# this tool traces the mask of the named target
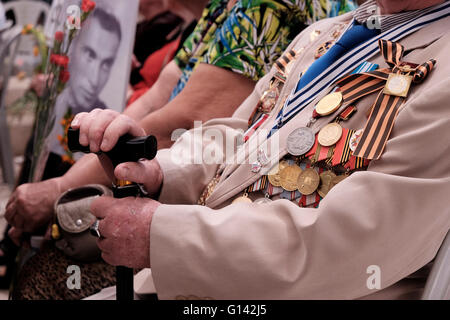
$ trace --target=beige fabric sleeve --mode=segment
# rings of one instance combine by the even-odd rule
[[[450,163],[449,159],[450,123],[449,92],[450,78],[446,77],[443,81],[423,84],[422,91],[409,101],[399,116],[391,139],[381,160],[373,162],[368,171],[355,174],[334,188],[322,202],[318,209],[303,209],[284,199],[266,205],[246,204],[229,205],[219,210],[189,205],[162,205],[155,214],[151,228],[151,263],[156,289],[161,299],[172,299],[179,295],[191,295],[221,299],[278,299],[357,298],[373,293],[365,284],[368,278],[367,267],[375,265],[381,269],[381,288],[388,287],[422,267],[432,260],[450,227],[449,195],[450,191]],[[205,182],[211,171],[205,166],[196,172],[198,181]],[[192,175],[189,186],[198,186]],[[184,175],[179,175],[172,184],[177,184]]]

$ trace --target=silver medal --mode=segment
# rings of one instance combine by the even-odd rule
[[[306,127],[302,127],[294,130],[287,138],[287,149],[290,154],[294,156],[301,156],[307,153],[314,146],[315,142],[315,137],[314,133],[310,128]]]

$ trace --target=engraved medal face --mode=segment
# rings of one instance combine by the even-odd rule
[[[299,176],[297,180],[297,185],[298,189],[302,195],[309,195],[315,192],[319,186],[320,182],[320,178],[318,174],[314,169],[310,168],[309,168],[305,170],[299,175]]]
[[[302,173],[302,169],[298,166],[294,164],[287,167],[280,171],[280,176],[281,186],[284,190],[289,191],[293,191],[297,190],[297,182],[298,176]]]
[[[294,130],[287,138],[287,149],[290,154],[294,156],[300,156],[306,154],[314,146],[315,140],[315,136],[312,130],[306,127],[302,127]]]
[[[323,198],[326,196],[333,186],[332,182],[335,177],[336,179],[336,175],[331,171],[325,171],[327,172],[323,172],[320,176],[320,188],[317,190],[320,196]]]
[[[268,179],[271,184],[276,187],[281,187],[281,182],[280,171],[287,167],[288,165],[289,164],[285,161],[282,161],[272,169],[271,170],[268,174]]]
[[[320,130],[318,137],[318,140],[321,145],[325,147],[329,147],[334,145],[341,139],[343,132],[343,130],[341,126],[337,123],[331,123],[326,126]]]
[[[409,91],[413,78],[413,77],[408,75],[394,74],[390,74],[383,92],[386,94],[403,97],[406,97]]]
[[[316,111],[319,115],[324,116],[330,115],[334,112],[339,109],[339,108],[342,104],[343,100],[343,96],[341,92],[334,92],[327,95],[320,100],[316,106]]]

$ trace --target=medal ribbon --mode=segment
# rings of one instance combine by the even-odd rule
[[[413,20],[405,22],[354,48],[331,65],[305,87],[301,90],[297,92],[294,91],[284,105],[278,116],[274,126],[269,137],[282,127],[306,107],[317,95],[339,79],[341,75],[349,72],[355,68],[362,62],[377,54],[377,43],[379,39],[388,39],[392,41],[397,41],[410,34],[413,33],[429,24],[446,17],[450,16],[450,2],[446,0],[443,4],[424,9],[420,16]]]
[[[299,55],[295,50],[291,49],[281,56],[275,63],[275,65],[278,71],[276,72],[271,81],[270,88],[266,91],[273,90],[278,90],[278,93],[281,92],[285,82],[290,70],[289,65],[293,63],[297,59]],[[256,132],[261,125],[267,120],[269,114],[259,111],[260,105],[264,103],[263,99],[265,95],[264,94],[258,103],[249,119],[249,129],[245,132],[244,137],[244,142],[247,142],[250,138],[252,134]],[[275,106],[276,100],[274,104]]]
[[[341,89],[345,103],[349,103],[369,94],[375,92],[379,92],[378,96],[374,104],[360,141],[353,155],[357,157],[371,160],[380,158],[382,154],[399,112],[400,108],[405,102],[405,98],[384,93],[383,90],[386,85],[386,81],[390,74],[408,75],[413,71],[413,83],[421,83],[431,71],[435,65],[436,61],[432,59],[415,68],[405,72],[404,66],[409,64],[401,62],[404,51],[404,47],[397,43],[386,40],[379,40],[379,44],[380,50],[390,68],[360,74],[356,74],[345,77],[337,82]]]

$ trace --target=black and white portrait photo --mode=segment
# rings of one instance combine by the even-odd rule
[[[61,156],[66,153],[58,138],[63,134],[63,127],[60,122],[69,112],[74,115],[83,112],[88,112],[96,108],[104,109],[108,108],[118,111],[122,111],[125,105],[131,58],[138,8],[138,0],[116,1],[104,1],[96,1],[96,8],[84,24],[70,47],[69,56],[70,60],[68,68],[70,74],[70,78],[65,89],[58,98],[55,108],[56,121],[52,132],[49,138],[49,150]],[[60,0],[55,2],[56,7],[52,9],[57,10],[53,17],[62,16],[63,20],[48,26],[51,30],[48,34],[52,34],[55,29],[61,28],[67,18],[67,8],[74,4],[74,0],[63,0],[62,9]],[[61,10],[65,14],[61,15]]]

